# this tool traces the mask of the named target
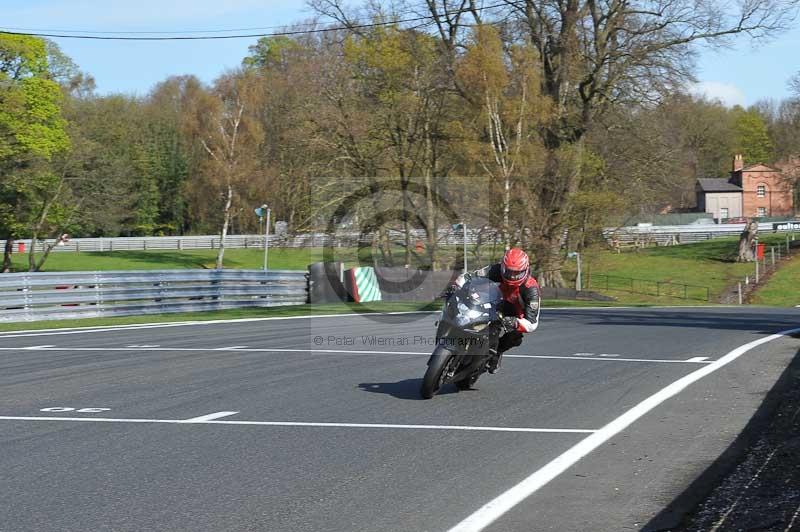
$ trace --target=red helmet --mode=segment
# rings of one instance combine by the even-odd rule
[[[522,285],[527,279],[529,275],[529,257],[524,251],[518,248],[512,248],[505,253],[501,265],[501,275],[505,282],[511,285],[516,286]]]

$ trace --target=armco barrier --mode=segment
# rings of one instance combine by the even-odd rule
[[[56,319],[118,316],[289,305],[304,304],[308,300],[307,275],[301,271],[222,270],[165,270],[157,271],[55,272],[2,274],[0,278],[0,322],[34,321]]]

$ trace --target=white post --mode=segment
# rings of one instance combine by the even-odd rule
[[[738,297],[739,305],[742,305],[743,303],[742,287],[742,283],[740,281],[738,284]]]
[[[582,288],[582,258],[580,253],[576,252],[577,264],[576,290],[581,292]]]
[[[775,248],[773,247],[771,247],[771,261],[773,268],[775,265]]]
[[[268,254],[269,244],[268,240],[269,234],[270,218],[271,210],[267,207],[267,212],[265,224],[265,236],[264,259],[264,271],[266,272],[268,269]]]
[[[760,265],[758,257],[756,257],[755,272],[755,284],[758,284],[760,279],[760,274],[759,267]]]
[[[464,264],[464,272],[465,274],[468,270],[467,253],[467,227],[465,222],[463,222],[463,230],[464,240],[463,244],[464,250],[464,258],[463,256]]]

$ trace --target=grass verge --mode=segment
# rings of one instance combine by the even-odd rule
[[[752,297],[753,304],[792,307],[800,305],[800,255],[797,255],[789,261],[783,264],[769,279],[765,285],[758,289]]]

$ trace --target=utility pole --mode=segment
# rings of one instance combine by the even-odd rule
[[[268,271],[268,262],[269,240],[270,216],[271,212],[270,208],[265,205],[262,207],[266,207],[265,237],[264,260],[264,272]]]
[[[577,262],[576,288],[577,292],[582,290],[582,258],[580,252],[571,252],[567,254],[569,258],[576,258]]]
[[[463,230],[463,249],[464,257],[463,255],[464,267],[464,274],[468,271],[467,248],[467,227],[465,222],[462,222]]]
[[[259,218],[259,225],[264,221],[264,234],[265,238],[264,245],[264,256],[263,269],[266,273],[268,269],[268,254],[269,244],[268,240],[269,236],[270,216],[271,212],[270,208],[264,203],[262,206],[255,209],[255,213]]]

